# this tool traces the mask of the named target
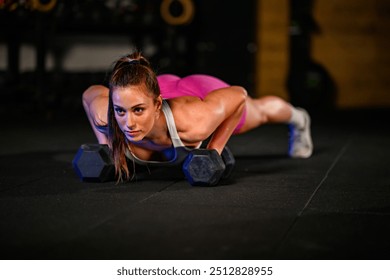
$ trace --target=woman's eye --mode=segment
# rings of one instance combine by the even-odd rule
[[[134,111],[135,113],[140,114],[144,111],[144,108],[135,108]]]
[[[115,108],[115,112],[119,115],[123,115],[124,114],[124,110],[121,108]]]

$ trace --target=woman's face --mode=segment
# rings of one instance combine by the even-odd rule
[[[141,140],[150,134],[155,124],[156,118],[159,114],[159,111],[161,104],[155,103],[152,97],[147,92],[145,85],[138,85],[136,86],[131,86],[123,88],[117,88],[113,89],[112,98],[115,115],[116,120],[121,130],[129,141],[136,142]]]

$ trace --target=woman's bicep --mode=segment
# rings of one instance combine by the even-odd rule
[[[247,94],[246,90],[242,87],[238,86],[229,86],[231,87],[222,88],[211,92],[204,98],[204,102],[209,102],[219,104],[217,103],[222,104],[227,110],[229,107],[234,108],[240,106],[242,102],[246,98]]]
[[[218,115],[218,117],[222,117],[223,119],[227,118],[232,114],[245,103],[247,93],[245,89],[241,87],[237,86],[230,86],[230,87],[219,89],[214,91],[207,95],[203,101],[206,107],[210,110],[214,110]]]
[[[246,91],[241,87],[234,86],[230,87],[216,90],[207,95],[205,99],[199,103],[197,113],[199,121],[198,122],[201,127],[205,130],[204,133],[210,135],[227,119],[233,114],[237,112],[242,106],[245,102],[246,96]]]

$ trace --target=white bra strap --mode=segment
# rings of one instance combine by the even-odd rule
[[[178,147],[183,147],[184,145],[178,135],[175,123],[172,112],[167,101],[164,99],[163,98],[162,109],[162,110],[165,116],[169,133],[172,141],[172,143],[175,148]]]

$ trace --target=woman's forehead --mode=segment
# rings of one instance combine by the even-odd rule
[[[149,94],[145,86],[143,85],[134,85],[136,86],[121,87],[117,87],[113,89],[112,100],[113,98],[114,103],[125,103],[123,104],[130,103],[138,102],[142,101],[144,103],[148,102],[152,102],[153,100],[152,96]]]

